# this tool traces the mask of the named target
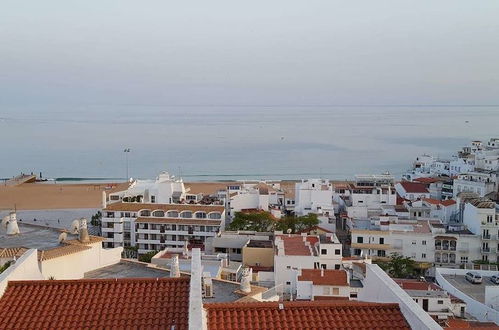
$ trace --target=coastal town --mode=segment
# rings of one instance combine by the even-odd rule
[[[54,182],[39,182],[36,175],[24,175],[2,182],[0,194],[0,328],[122,328],[172,329],[363,328],[423,329],[499,327],[499,137],[484,141],[472,141],[447,159],[424,154],[417,156],[408,170],[400,178],[387,173],[360,174],[343,181],[321,178],[304,178],[300,181],[282,180],[250,180],[189,183],[164,171],[152,180],[131,179],[127,182],[66,184]]]

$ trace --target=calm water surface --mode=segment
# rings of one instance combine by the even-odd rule
[[[123,178],[126,172],[125,147],[132,148],[129,157],[130,176],[152,179],[160,171],[166,169],[189,180],[225,180],[245,178],[262,179],[293,179],[319,176],[338,179],[348,178],[357,173],[377,173],[387,171],[399,176],[418,154],[425,153],[446,157],[472,139],[487,139],[492,136],[499,137],[499,107],[421,107],[417,106],[389,107],[175,107],[147,106],[24,107],[1,106],[0,111],[0,177],[10,177],[21,172],[42,171],[45,177]]]

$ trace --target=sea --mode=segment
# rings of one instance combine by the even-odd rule
[[[372,174],[389,172],[398,177],[410,167],[415,157],[421,154],[429,154],[445,159],[473,140],[487,140],[491,137],[499,137],[499,106],[288,106],[163,106],[149,105],[25,106],[2,106],[0,108],[0,178],[8,178],[23,173],[42,173],[42,177],[70,182],[93,181],[118,181],[127,177],[140,178],[155,178],[160,171],[167,171],[187,181],[301,179],[311,178],[350,179],[356,174]]]

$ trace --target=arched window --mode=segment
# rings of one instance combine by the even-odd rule
[[[163,217],[165,216],[165,212],[161,210],[157,210],[152,213],[154,217]]]
[[[208,218],[211,219],[221,219],[221,214],[218,212],[212,212],[208,214]]]
[[[179,212],[177,211],[168,211],[167,213],[167,217],[172,218],[178,218],[179,216]]]
[[[140,211],[139,215],[142,216],[149,216],[151,215],[151,211],[149,210],[144,210]]]
[[[180,213],[180,217],[183,218],[192,218],[192,212],[190,211],[184,211]]]
[[[199,219],[203,219],[207,217],[207,216],[206,212],[200,211],[199,211],[195,213],[195,217]]]

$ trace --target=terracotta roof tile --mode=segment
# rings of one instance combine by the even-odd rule
[[[315,244],[319,242],[319,238],[316,236],[287,235],[286,235],[279,235],[277,236],[283,240],[284,246],[285,255],[307,255],[305,256],[315,255],[315,247],[314,249]],[[307,241],[310,245],[310,248],[306,243]]]
[[[344,286],[349,286],[347,279],[347,275],[346,271],[342,270],[324,269],[326,270],[316,269],[301,269],[301,275],[297,277],[299,281],[311,281],[315,285],[321,285]]]
[[[441,201],[441,204],[445,206],[448,206],[456,204],[456,201],[451,199],[447,199],[449,200],[445,200]]]
[[[292,302],[234,303],[213,303],[204,305],[207,311],[207,324],[209,330],[239,329],[237,330],[252,329],[340,329],[410,329],[397,304],[366,303],[345,301],[321,301],[305,302],[297,301]]]
[[[15,247],[13,248],[0,248],[0,258],[11,258],[15,257],[18,258],[28,250],[27,248],[19,247]]]
[[[420,183],[410,182],[403,181],[405,182],[400,182],[400,184],[404,189],[407,193],[428,193],[428,191],[425,185]]]
[[[189,278],[161,278],[159,279],[126,279],[25,281],[11,281],[0,301],[0,328],[45,329],[63,328],[68,329],[77,329],[88,328],[96,329],[127,328],[170,329],[173,324],[176,330],[188,329],[189,283]]]

